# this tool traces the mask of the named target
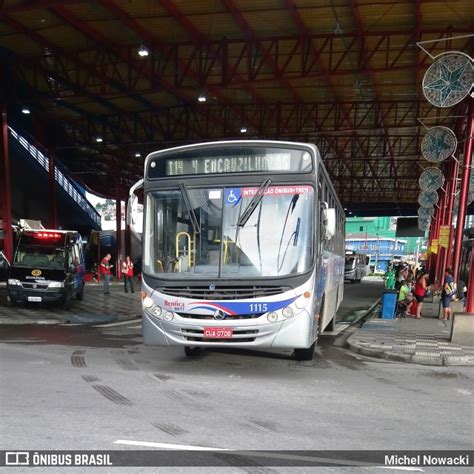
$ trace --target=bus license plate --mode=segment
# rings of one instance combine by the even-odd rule
[[[227,339],[232,338],[233,333],[233,329],[231,328],[226,328],[206,327],[208,328],[204,328],[204,338],[221,339]]]
[[[41,302],[43,298],[34,296],[29,296],[28,298],[28,302]]]

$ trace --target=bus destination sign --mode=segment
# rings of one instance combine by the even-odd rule
[[[176,158],[166,160],[166,176],[198,175],[232,173],[261,172],[267,171],[282,172],[291,170],[291,153],[281,152],[276,153],[252,154],[233,156],[202,156],[184,159]]]

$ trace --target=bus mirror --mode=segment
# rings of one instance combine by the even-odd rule
[[[4,271],[8,269],[10,267],[10,263],[5,255],[1,250],[0,252],[0,271]]]
[[[127,225],[131,226],[135,225],[137,221],[138,205],[138,197],[134,194],[129,197],[127,208]]]
[[[327,208],[325,205],[322,210],[322,218],[323,224],[325,228],[325,234],[326,240],[332,239],[336,232],[336,208]]]

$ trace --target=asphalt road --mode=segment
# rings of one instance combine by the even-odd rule
[[[42,450],[47,449],[138,449],[148,443],[159,443],[151,449],[173,445],[239,449],[287,450],[380,449],[472,449],[474,372],[470,367],[449,368],[419,366],[364,359],[339,348],[341,338],[325,337],[321,339],[317,355],[312,362],[296,362],[288,354],[230,350],[206,350],[199,359],[187,359],[180,348],[143,347],[140,323],[135,321],[124,325],[106,328],[51,326],[2,326],[0,330],[0,449]],[[379,289],[377,282],[366,281],[346,288],[346,306],[352,300],[356,307],[360,296],[372,300]]]

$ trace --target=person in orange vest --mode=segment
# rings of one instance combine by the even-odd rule
[[[126,258],[122,265],[122,269],[124,281],[124,288],[125,292],[128,292],[127,286],[127,282],[129,283],[131,291],[131,293],[134,293],[133,278],[133,264],[130,258],[130,256],[126,256]]]
[[[110,294],[109,289],[109,284],[111,276],[111,268],[114,266],[109,264],[110,258],[111,260],[111,255],[107,254],[101,261],[100,269],[102,274],[104,278],[103,289],[104,287],[104,294],[106,295]]]

